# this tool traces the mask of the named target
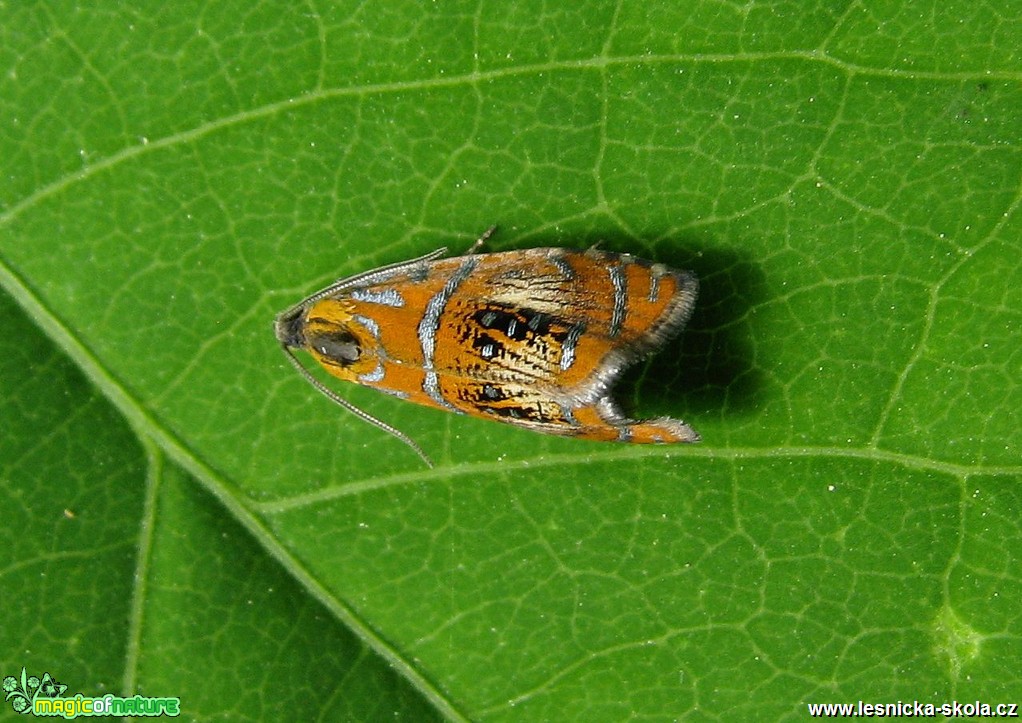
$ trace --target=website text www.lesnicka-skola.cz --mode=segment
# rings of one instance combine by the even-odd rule
[[[934,718],[938,716],[949,718],[971,718],[975,717],[994,718],[1019,718],[1019,706],[1015,703],[990,704],[979,701],[965,702],[954,701],[936,704],[917,701],[900,701],[893,703],[874,703],[861,701],[853,703],[807,703],[810,717],[838,718],[842,717],[891,718],[899,717],[912,718]]]

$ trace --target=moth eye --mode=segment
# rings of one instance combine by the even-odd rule
[[[338,331],[330,333],[318,334],[309,340],[311,346],[323,356],[344,366],[350,365],[360,359],[362,352],[361,346],[356,337],[346,331]]]

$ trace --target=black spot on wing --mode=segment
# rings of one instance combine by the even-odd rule
[[[512,423],[517,421],[546,424],[556,424],[565,422],[561,406],[552,400],[546,400],[527,393],[518,388],[489,383],[464,385],[458,392],[459,401],[468,403],[478,413],[495,417]]]
[[[491,306],[477,311],[472,315],[472,319],[482,328],[498,330],[508,338],[517,341],[525,341],[532,336],[538,335],[543,336],[551,334],[551,324],[552,318],[547,314],[527,309],[518,309],[514,310],[498,306]]]

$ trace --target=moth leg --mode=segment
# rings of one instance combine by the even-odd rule
[[[497,228],[497,225],[493,225],[485,231],[473,244],[467,251],[466,255],[474,255],[482,245],[493,235]]]
[[[667,417],[662,417],[649,420],[632,420],[623,416],[609,397],[604,397],[593,403],[572,408],[571,413],[578,426],[571,433],[579,438],[603,441],[618,441],[642,444],[691,442],[697,442],[700,438],[697,432],[682,421]]]

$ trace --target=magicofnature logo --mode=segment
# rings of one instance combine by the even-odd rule
[[[58,682],[47,672],[41,677],[27,675],[27,670],[23,667],[20,677],[4,676],[2,683],[5,699],[17,713],[51,717],[57,716],[67,719],[98,716],[178,716],[180,712],[180,699],[176,697],[149,697],[138,695],[125,698],[110,694],[100,697],[89,697],[79,694],[69,697],[63,696],[68,686]]]

